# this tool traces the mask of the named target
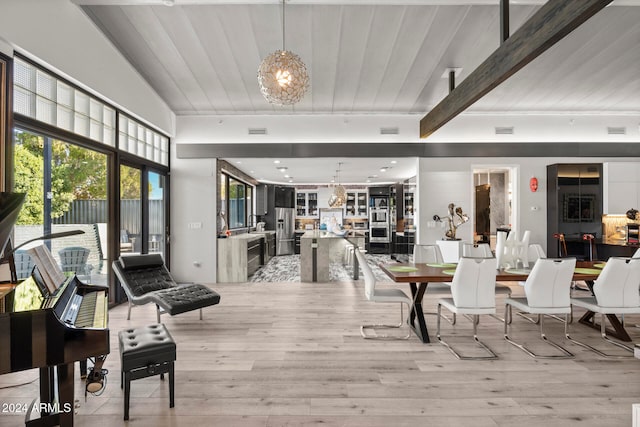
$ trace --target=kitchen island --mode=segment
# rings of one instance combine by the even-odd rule
[[[304,233],[300,238],[300,277],[302,282],[328,282],[330,279],[330,263],[341,263],[344,258],[345,251],[347,247],[354,244],[364,249],[365,239],[364,235],[359,235],[352,232],[344,236],[338,235],[331,232],[316,230],[312,230]]]
[[[264,264],[265,255],[263,242],[267,234],[263,233],[257,234],[245,233],[217,239],[217,282],[246,282],[249,276],[253,275],[260,266]]]

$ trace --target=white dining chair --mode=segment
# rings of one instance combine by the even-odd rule
[[[464,243],[463,246],[463,257],[484,258],[494,258],[494,254],[491,250],[490,245],[486,243]],[[499,284],[495,284],[494,289],[496,294],[510,296],[512,291],[510,287],[505,285]],[[501,321],[505,320],[496,315],[491,316]],[[478,317],[473,320],[478,322]],[[496,269],[497,267],[497,261],[496,263]]]
[[[439,246],[437,245],[415,244],[413,248],[413,263],[429,263],[440,264],[444,263],[442,254]]]
[[[534,265],[536,261],[541,258],[546,258],[546,254],[543,248],[540,244],[529,244],[528,253],[528,262]]]
[[[373,272],[368,264],[364,255],[357,247],[354,251],[356,258],[363,273],[365,288],[365,295],[368,301],[379,303],[400,303],[401,313],[401,319],[400,323],[391,325],[389,324],[383,324],[361,325],[361,335],[366,339],[406,339],[410,338],[411,332],[409,327],[408,320],[413,304],[413,300],[400,289],[392,288],[379,289],[376,285],[376,280]],[[379,329],[400,328],[406,325],[408,330],[407,335],[399,337],[387,335],[371,335],[366,333],[365,330],[372,330]],[[405,316],[403,310],[403,304],[407,305],[407,315]]]
[[[496,236],[496,243],[495,256],[497,260],[497,267],[500,268],[511,265],[512,260],[511,257],[511,251],[507,247],[507,232],[503,231],[497,231]]]
[[[523,267],[528,268],[529,266],[528,254],[529,252],[531,230],[525,230],[522,237],[522,240],[518,241],[515,247],[515,254],[516,262],[522,263]]]
[[[576,262],[575,258],[554,259],[550,258],[540,258],[535,264],[524,285],[525,298],[506,298],[505,303],[505,319],[512,320],[512,308],[531,314],[537,314],[564,315],[565,337],[568,333],[567,329],[571,312],[570,293],[570,288]],[[573,354],[563,347],[547,338],[544,331],[544,316],[540,316],[539,325],[540,338],[562,352],[562,355],[542,355],[536,354],[523,345],[512,340],[509,336],[509,322],[504,323],[504,338],[511,344],[519,348],[529,355],[535,358],[573,358]]]
[[[547,258],[544,250],[540,244],[530,244],[528,250],[528,256],[530,264],[535,264],[536,261],[541,258]],[[532,317],[527,316],[520,312],[516,313],[533,324],[538,324],[542,315],[538,314],[536,319],[530,318]],[[524,286],[525,282],[521,281],[517,283],[521,286]],[[550,316],[556,318],[558,317]]]
[[[528,268],[529,266],[528,256],[530,235],[532,233],[528,230],[524,232],[522,240],[518,239],[516,230],[512,230],[507,237],[507,233],[502,231],[497,231],[496,250],[496,256],[499,268],[506,268],[504,267],[517,268],[521,263],[523,267]]]
[[[413,248],[413,262],[416,264],[420,263],[433,264],[444,264],[443,257],[440,247],[437,245],[419,244],[415,244]],[[429,282],[425,292],[428,294],[441,294],[450,295],[451,289],[451,284],[447,282]],[[454,313],[452,317],[443,316],[450,324],[455,324],[457,319],[455,313]],[[437,315],[437,312],[423,312],[424,314],[431,315]]]
[[[609,338],[606,333],[606,314],[620,315],[629,314],[640,314],[640,258],[632,258],[610,257],[593,286],[593,296],[587,297],[571,298],[571,304],[601,314],[601,337],[608,342],[633,353],[633,348]],[[576,340],[567,334],[567,337],[577,344],[594,352],[604,357],[624,357],[605,353],[588,344]],[[634,355],[624,356],[631,357]]]
[[[463,252],[462,256],[465,257],[486,258],[490,258],[494,257],[493,253],[488,243],[463,243]]]
[[[497,267],[496,258],[474,258],[462,257],[459,262],[451,286],[452,298],[443,298],[438,301],[437,339],[445,346],[460,360],[496,359],[497,355],[485,344],[478,339],[477,332],[479,315],[492,315],[496,314],[495,301],[495,290]],[[441,324],[440,320],[441,310],[443,306],[454,314],[473,315],[473,341],[487,352],[489,356],[464,356],[459,353],[449,344],[441,338]]]

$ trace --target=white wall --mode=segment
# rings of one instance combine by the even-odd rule
[[[428,228],[427,223],[434,214],[446,214],[448,204],[452,202],[461,207],[468,215],[473,216],[473,169],[488,166],[513,167],[518,171],[515,180],[518,190],[516,225],[521,233],[525,230],[531,230],[531,243],[539,243],[545,248],[547,243],[546,216],[546,166],[555,163],[598,163],[622,161],[640,161],[640,159],[584,158],[422,158],[418,161],[418,193],[415,201],[418,232],[418,243],[433,243],[444,236],[444,228]],[[175,146],[172,152],[172,235],[172,270],[179,279],[214,283],[216,275],[215,184],[215,159],[175,159]],[[458,228],[458,237],[470,242],[474,233],[470,222]],[[529,179],[535,175],[539,182],[538,192],[532,193],[529,189]],[[188,224],[192,222],[202,222],[203,229],[189,229]],[[328,195],[319,190],[319,202]],[[200,261],[201,267],[195,267],[193,261]]]
[[[172,151],[171,188],[171,270],[177,281],[190,281],[204,283],[216,283],[216,240],[217,236],[216,223],[216,159],[192,159],[184,160],[175,158],[175,146]],[[200,224],[202,228],[190,228],[190,224]]]
[[[640,129],[637,115],[611,115],[593,114],[569,115],[531,114],[511,115],[507,113],[492,115],[464,112],[427,139],[419,139],[419,122],[423,115],[380,115],[376,114],[362,115],[268,115],[246,116],[177,116],[177,143],[240,143],[257,142],[272,143],[305,142],[358,142],[363,143],[386,142],[424,143],[453,142],[495,143],[540,142],[558,143],[563,142],[591,142],[595,143],[618,142],[640,142]],[[626,135],[607,135],[607,126],[623,126],[627,128]],[[495,135],[495,126],[514,126],[514,135]],[[380,127],[398,127],[398,135],[380,135]],[[267,135],[248,135],[248,128],[267,128]]]
[[[4,53],[12,57],[12,50],[22,53],[40,64],[72,81],[92,93],[98,95],[145,122],[156,127],[172,136],[175,134],[175,115],[150,86],[114,47],[111,43],[96,27],[80,8],[68,0],[2,0],[0,7],[0,49]]]
[[[603,212],[606,214],[624,214],[631,208],[640,209],[640,164],[636,162],[617,162],[615,163],[604,163],[603,168],[605,197],[603,201],[604,207]]]
[[[429,244],[443,238],[445,229],[441,228],[428,228],[427,223],[434,214],[446,214],[448,204],[452,202],[462,207],[469,216],[473,216],[473,169],[487,165],[492,166],[516,167],[518,171],[517,181],[518,199],[514,204],[518,207],[516,221],[520,236],[524,230],[531,230],[531,243],[539,243],[545,248],[547,243],[546,198],[547,187],[546,176],[546,165],[558,163],[598,163],[613,162],[608,167],[615,168],[615,162],[637,160],[626,158],[614,159],[604,158],[540,158],[419,158],[418,179],[419,198],[417,203],[419,210],[418,243]],[[458,230],[458,237],[471,242],[473,236],[471,222],[461,226]],[[537,176],[539,184],[538,191],[534,193],[529,190],[529,178]],[[634,164],[640,168],[639,163]]]

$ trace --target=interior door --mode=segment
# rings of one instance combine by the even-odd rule
[[[490,184],[483,184],[475,186],[475,234],[484,242],[489,242],[490,232]]]

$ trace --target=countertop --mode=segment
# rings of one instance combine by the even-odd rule
[[[276,234],[275,230],[266,230],[262,231],[252,231],[247,234],[250,234],[260,235],[271,234]]]
[[[345,237],[343,236],[337,235],[331,232],[324,231],[320,230],[309,230],[304,233],[301,237],[301,239],[313,238],[328,239],[342,239]]]
[[[327,239],[336,238],[341,239],[347,237],[365,237],[365,234],[361,232],[352,230],[348,232],[344,235],[338,235],[331,232],[320,230],[307,230],[300,238],[316,238]]]
[[[259,233],[260,234],[248,233],[244,233],[242,234],[238,234],[229,236],[225,239],[236,240],[244,240],[251,241],[263,238],[265,234]]]
[[[633,247],[640,247],[640,245],[636,243],[626,243],[626,239],[622,239],[608,238],[598,238],[594,239],[596,244],[600,244],[616,246]],[[588,243],[588,241],[580,238],[566,238],[566,241],[574,243],[577,242],[581,242]]]

